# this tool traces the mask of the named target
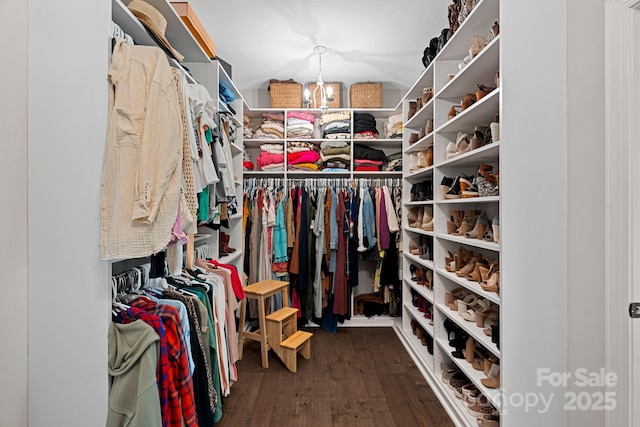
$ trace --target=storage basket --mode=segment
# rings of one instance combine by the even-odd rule
[[[382,108],[383,102],[382,103],[383,91],[383,84],[379,82],[366,82],[362,83],[355,83],[350,86],[350,108]]]
[[[302,84],[295,82],[287,82],[271,81],[269,87],[271,108],[302,108]]]
[[[329,108],[341,108],[341,91],[342,83],[324,83],[325,89],[330,86],[333,92],[332,94],[333,100],[327,104]],[[314,81],[313,83],[308,83],[308,89],[310,94],[311,104],[310,108],[319,108],[322,102],[321,95],[320,91],[316,92],[315,101],[314,101],[313,92],[317,85]]]

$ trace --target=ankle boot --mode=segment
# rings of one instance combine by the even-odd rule
[[[422,98],[417,98],[416,101],[416,112],[421,110],[423,106]]]
[[[417,133],[411,133],[409,140],[409,143],[412,144],[418,141],[419,139],[419,134]]]
[[[426,156],[426,162],[428,167],[433,165],[433,146],[431,146],[427,149]]]
[[[415,101],[409,101],[408,114],[408,119],[411,119],[415,114],[417,111],[417,105]]]
[[[413,172],[417,170],[418,168],[417,164],[418,160],[418,157],[416,153],[410,153],[409,156],[409,166],[410,172]]]
[[[434,229],[433,218],[433,208],[430,206],[426,206],[423,211],[423,215],[421,225],[422,230],[427,231],[433,231]]]
[[[433,97],[433,89],[432,87],[428,87],[423,89],[422,99],[422,103],[425,104]]]
[[[427,160],[427,151],[421,151],[417,153],[418,157],[417,167],[420,169],[425,168],[429,166]]]

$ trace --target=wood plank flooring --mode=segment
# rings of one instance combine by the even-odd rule
[[[240,380],[231,387],[231,395],[223,402],[223,417],[216,427],[252,427],[256,426],[295,427],[356,426],[405,427],[422,426],[453,427],[453,424],[391,328],[340,328],[335,335],[318,328],[314,328],[311,347],[311,361],[298,357],[298,373],[291,373],[273,352],[269,352],[269,369],[261,368],[259,344],[255,342],[246,342],[242,360],[237,363]]]

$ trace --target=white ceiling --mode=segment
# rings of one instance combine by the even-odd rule
[[[188,0],[190,4],[216,45],[218,56],[231,64],[234,84],[240,89],[265,89],[270,79],[293,79],[302,83],[316,80],[318,72],[318,57],[312,53],[313,46],[320,43],[338,52],[322,56],[322,74],[324,81],[344,83],[348,87],[352,82],[381,81],[389,88],[406,89],[412,85],[424,68],[421,62],[422,53],[431,38],[437,36],[443,28],[448,27],[447,7],[451,0],[327,0],[315,1],[293,0]]]

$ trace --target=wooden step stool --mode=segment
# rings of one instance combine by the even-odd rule
[[[241,301],[238,347],[238,356],[242,359],[244,340],[249,339],[260,342],[261,346],[262,367],[268,368],[268,352],[271,348],[283,361],[289,370],[296,373],[297,367],[297,352],[301,353],[303,357],[310,359],[310,339],[313,334],[303,331],[298,331],[296,316],[298,310],[289,306],[288,297],[288,282],[272,280],[265,280],[250,285],[244,288],[246,298]],[[258,300],[259,329],[254,332],[245,331],[246,309],[247,300],[251,298]],[[283,294],[282,299],[283,308],[267,316],[265,313],[270,302],[270,297],[279,293]]]

